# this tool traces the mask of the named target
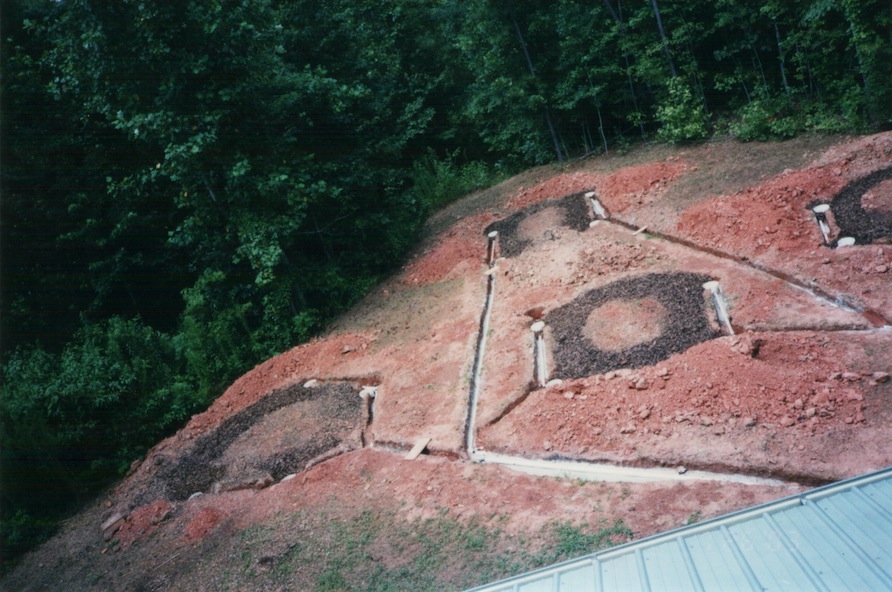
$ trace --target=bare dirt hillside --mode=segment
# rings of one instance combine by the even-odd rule
[[[529,172],[455,203],[431,219],[429,237],[400,273],[379,287],[323,337],[263,363],[235,382],[209,409],[150,451],[121,483],[68,523],[52,540],[30,555],[2,583],[9,590],[454,590],[797,492],[812,486],[892,465],[892,145],[892,133],[856,138],[807,137],[772,145],[717,142],[684,149],[653,147]],[[813,207],[829,203],[823,235]]]

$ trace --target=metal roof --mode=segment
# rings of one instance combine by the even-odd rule
[[[892,591],[892,468],[818,488],[810,491],[595,553],[584,557],[476,588],[473,592],[643,591],[686,590],[706,592],[733,590],[834,591],[839,590]]]

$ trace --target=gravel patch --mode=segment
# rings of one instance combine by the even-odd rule
[[[209,491],[214,483],[227,476],[226,452],[239,438],[254,428],[256,432],[251,439],[259,441],[253,458],[240,459],[238,468],[247,476],[267,474],[276,480],[303,468],[308,461],[340,444],[361,419],[361,402],[351,383],[324,383],[312,388],[296,385],[276,391],[226,420],[215,430],[197,440],[194,446],[174,463],[159,470],[158,476],[169,499],[177,501],[184,500],[194,493]],[[263,441],[273,434],[265,434],[263,423],[268,416],[288,407],[305,406],[310,403],[320,403],[326,414],[317,417],[314,433],[293,438],[290,444],[276,450],[263,450]]]
[[[850,236],[856,238],[856,244],[861,244],[877,242],[889,242],[892,238],[892,212],[865,209],[861,202],[862,196],[873,187],[888,179],[892,179],[892,168],[887,168],[870,174],[854,181],[845,186],[831,201],[831,208],[837,223],[841,231],[841,236]]]
[[[548,313],[545,319],[554,339],[553,352],[555,366],[553,376],[559,378],[576,378],[599,374],[618,369],[649,366],[685,350],[698,343],[718,337],[722,334],[711,326],[706,311],[706,301],[702,284],[713,279],[706,275],[685,273],[660,273],[623,279],[585,293],[569,303]],[[660,335],[651,340],[620,351],[609,351],[597,348],[584,334],[586,322],[592,310],[612,300],[629,300],[646,298],[656,300],[667,310]]]
[[[530,206],[504,219],[493,223],[486,227],[484,234],[494,231],[499,231],[499,244],[500,254],[505,257],[516,257],[535,242],[531,239],[524,237],[520,229],[522,222],[529,217],[548,208],[557,208],[561,210],[562,216],[561,226],[582,232],[587,229],[592,218],[591,206],[589,200],[585,198],[585,192],[579,192],[564,197],[558,200],[548,200]]]

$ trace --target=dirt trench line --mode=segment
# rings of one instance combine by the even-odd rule
[[[673,244],[676,244],[700,253],[712,256],[741,265],[766,274],[785,283],[795,289],[805,292],[817,300],[846,311],[858,314],[873,328],[879,328],[892,327],[892,320],[873,310],[867,310],[847,302],[844,295],[834,295],[815,285],[810,285],[790,274],[754,262],[747,258],[742,258],[718,249],[704,247],[684,238],[658,231],[647,229],[647,233],[655,237]],[[611,224],[637,232],[641,231],[640,227],[615,217],[597,219],[598,222]]]
[[[626,467],[612,464],[560,459],[533,459],[484,451],[476,447],[476,413],[481,390],[483,365],[490,317],[495,294],[495,272],[496,262],[494,246],[490,243],[487,249],[489,268],[487,272],[487,287],[474,355],[473,370],[469,389],[465,444],[467,454],[472,462],[500,465],[515,471],[535,476],[546,476],[558,478],[574,478],[588,481],[641,483],[675,481],[718,481],[752,485],[784,485],[785,481],[748,475],[661,467],[648,468],[642,467]]]

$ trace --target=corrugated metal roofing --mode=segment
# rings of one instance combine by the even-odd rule
[[[639,590],[643,591],[688,590],[705,592],[735,590],[759,591],[788,590],[834,591],[839,590],[892,591],[892,468],[890,468],[651,537],[474,589],[474,592],[565,592],[582,590],[596,592]]]

